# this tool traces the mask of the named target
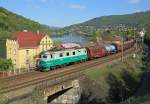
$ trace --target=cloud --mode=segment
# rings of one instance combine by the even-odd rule
[[[143,0],[127,0],[130,2],[128,3],[136,4],[141,2]]]
[[[69,8],[74,9],[85,9],[87,7],[79,4],[71,4],[70,3]]]

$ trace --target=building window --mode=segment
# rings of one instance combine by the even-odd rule
[[[26,62],[26,64],[29,64],[29,59],[27,59]]]
[[[14,49],[14,55],[16,55],[16,49]]]
[[[48,45],[49,43],[49,47],[51,47],[51,41],[49,41]]]
[[[26,54],[28,55],[29,54],[29,50],[26,50]]]
[[[44,41],[42,41],[42,51],[44,51]]]
[[[11,54],[11,47],[9,50],[9,54]]]
[[[46,51],[47,49],[47,45],[48,47],[47,39],[46,41]]]
[[[16,65],[16,60],[14,58],[14,65]]]

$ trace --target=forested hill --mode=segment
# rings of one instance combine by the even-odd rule
[[[50,27],[45,25],[41,25],[40,23],[33,21],[22,16],[21,16],[9,11],[6,9],[2,7],[0,7],[0,39],[5,38],[11,35],[9,34],[12,32],[16,32],[25,30],[32,31],[38,31],[36,30],[44,31],[50,33],[51,31]]]
[[[83,25],[88,26],[92,26],[99,27],[111,25],[111,26],[116,25],[123,24],[131,26],[143,24],[149,22],[150,22],[150,11],[144,11],[146,12],[141,12],[130,14],[122,15],[118,15],[106,16],[95,18],[86,22],[85,22],[79,25],[85,26]]]
[[[150,9],[149,11],[141,12],[133,13],[133,14],[117,15],[106,16],[98,17],[82,23],[69,26],[64,28],[65,31],[70,31],[68,32],[74,31],[78,31],[80,33],[89,33],[95,30],[95,29],[102,28],[107,29],[105,28],[117,29],[122,25],[129,27],[133,27],[142,26],[146,24],[146,23],[150,23]]]

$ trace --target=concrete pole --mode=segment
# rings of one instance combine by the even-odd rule
[[[124,46],[123,37],[122,39],[122,62],[123,60],[123,50],[124,52],[123,47],[124,49],[123,44]]]
[[[144,35],[142,38],[142,54],[144,51]]]

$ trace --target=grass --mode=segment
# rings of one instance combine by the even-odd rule
[[[86,71],[86,75],[92,80],[96,80],[95,81],[99,79],[99,80],[104,79],[110,74],[108,73],[113,73],[115,75],[119,78],[121,78],[121,74],[123,70],[125,70],[131,73],[132,73],[133,76],[138,78],[138,77],[142,72],[141,68],[142,66],[142,60],[141,62],[140,58],[136,59],[134,59],[131,57],[128,58],[123,62],[120,61],[114,62],[111,64],[109,64],[97,67],[91,68],[90,70]],[[99,83],[102,83],[98,81],[96,81]]]
[[[119,92],[120,89],[120,93],[122,89],[123,89],[125,93],[128,92],[124,96],[126,100],[126,97],[132,94],[135,90],[140,82],[141,75],[143,74],[142,65],[142,61],[140,56],[135,59],[134,59],[130,56],[123,61],[125,62],[118,61],[114,62],[104,65],[92,68],[90,70],[86,71],[86,76],[91,80],[92,80],[100,86],[104,91],[105,92],[107,92],[109,97],[109,95],[110,91],[114,93],[117,91]],[[119,97],[119,94],[118,95]]]
[[[150,94],[145,94],[145,95],[137,97],[132,97],[130,98],[126,101],[120,104],[150,104],[150,100],[149,97],[150,99]]]

